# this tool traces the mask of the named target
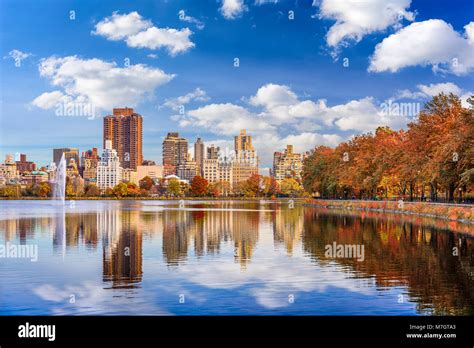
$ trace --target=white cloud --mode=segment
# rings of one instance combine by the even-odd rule
[[[116,41],[125,39],[130,36],[136,35],[136,34],[153,26],[151,21],[143,19],[143,18],[137,11],[122,15],[115,12],[109,17],[104,18],[104,19],[96,24],[93,34],[103,36],[110,40]]]
[[[186,51],[195,46],[195,44],[189,40],[189,36],[193,33],[190,29],[186,28],[179,30],[167,28],[166,29],[154,27],[152,27],[133,36],[128,37],[126,41],[129,47],[145,48],[154,49],[166,48],[170,55],[174,56],[178,54]]]
[[[156,49],[165,48],[173,56],[187,51],[196,45],[189,40],[192,32],[189,28],[184,28],[179,30],[171,28],[160,28],[153,26],[152,22],[144,19],[141,15],[136,12],[132,12],[128,14],[121,15],[115,12],[111,16],[105,18],[95,25],[95,29],[92,33],[106,38],[113,41],[124,40],[129,47]]]
[[[205,24],[201,21],[191,16],[187,15],[186,14],[184,10],[180,10],[178,13],[179,20],[190,23],[195,24],[198,29],[201,30],[205,27]]]
[[[474,91],[470,91],[465,93],[460,96],[461,101],[461,105],[466,108],[470,108],[470,104],[468,104],[467,99],[473,97],[474,95]]]
[[[42,109],[49,109],[53,108],[59,103],[70,103],[72,99],[70,96],[68,96],[64,95],[61,91],[54,91],[52,92],[46,92],[42,94],[36,98],[32,101],[32,105],[33,105]]]
[[[42,59],[39,68],[40,76],[49,79],[53,86],[62,88],[62,91],[56,91],[42,94],[33,101],[34,105],[44,108],[53,106],[53,101],[69,100],[78,100],[85,102],[92,103],[96,109],[109,110],[120,105],[135,106],[147,95],[151,95],[156,88],[170,81],[175,75],[167,74],[160,69],[148,67],[142,64],[121,68],[114,62],[109,62],[94,58],[85,60],[81,59],[76,56],[69,56],[64,58],[53,57]]]
[[[274,130],[274,127],[246,109],[237,105],[229,103],[223,104],[210,104],[194,110],[189,111],[187,114],[188,118],[183,119],[182,125],[191,125],[204,128],[216,134],[229,135],[234,135],[239,133],[240,129],[246,129],[251,132],[270,132]]]
[[[420,65],[422,66],[431,65],[434,71],[449,72],[456,75],[463,75],[468,73],[474,68],[473,41],[473,22],[465,26],[466,32],[466,38],[463,38],[459,33],[454,30],[450,24],[438,19],[432,19],[426,21],[414,23],[402,29],[386,38],[380,43],[376,47],[369,66],[369,71],[376,72],[388,71],[395,72],[406,67]]]
[[[166,99],[165,103],[163,105],[172,109],[176,111],[179,107],[187,104],[191,102],[192,101],[200,101],[204,102],[209,100],[209,98],[204,90],[200,89],[201,88],[197,88],[192,92],[188,93],[185,95],[174,98],[172,98]]]
[[[359,100],[353,100],[345,104],[339,105],[332,107],[328,110],[328,114],[335,120],[334,122],[342,131],[353,130],[366,132],[375,130],[379,126],[389,126],[393,128],[400,128],[408,122],[407,116],[416,116],[414,115],[402,115],[394,114],[392,115],[388,112],[384,112],[381,110],[381,106],[377,106],[372,97],[367,97]]]
[[[293,104],[297,102],[297,96],[288,86],[269,83],[259,88],[255,96],[250,98],[250,103],[255,106],[263,106],[267,108],[271,108],[283,105]]]
[[[464,26],[466,37],[470,45],[474,43],[474,22],[470,22],[470,23]]]
[[[222,0],[222,4],[220,10],[221,14],[227,19],[235,19],[241,16],[243,12],[247,10],[247,8],[243,0]]]
[[[311,100],[299,100],[298,96],[287,86],[283,85],[268,84],[259,88],[255,96],[252,96],[249,101],[251,105],[263,107],[263,111],[258,115],[269,124],[276,125],[282,125],[287,124],[300,131],[311,131],[320,130],[323,125],[327,127],[338,127],[341,131],[354,130],[366,132],[373,130],[378,126],[385,125],[397,128],[403,126],[406,119],[397,115],[384,114],[372,98],[368,97],[357,100],[352,100],[347,103],[333,106],[328,106],[326,100],[320,99],[315,101]]]
[[[335,24],[331,26],[326,36],[327,44],[332,47],[347,43],[350,40],[358,42],[366,35],[376,32],[379,32],[391,27],[397,28],[401,26],[400,22],[404,19],[414,21],[415,13],[408,11],[412,0],[322,0],[321,3],[314,1],[312,6],[319,6],[320,10],[319,15],[320,18],[336,20]]]
[[[442,92],[446,94],[452,93],[460,97],[463,107],[468,107],[467,98],[474,94],[474,92],[466,91],[461,88],[455,84],[451,82],[444,83],[432,84],[427,85],[419,84],[416,91],[411,91],[407,89],[399,91],[394,98],[395,100],[400,99],[427,99],[436,95]]]
[[[389,126],[396,129],[405,126],[410,115],[406,115],[394,112],[389,108],[384,109],[383,104],[377,105],[373,97],[368,97],[333,106],[328,106],[325,100],[300,100],[290,87],[284,85],[266,84],[258,89],[255,95],[248,99],[249,104],[259,110],[251,111],[245,107],[231,103],[211,104],[189,111],[184,115],[174,115],[173,120],[177,121],[181,127],[191,127],[208,131],[217,135],[234,136],[239,133],[239,129],[247,129],[248,133],[254,136],[254,142],[263,164],[270,164],[275,148],[282,148],[287,144],[294,144],[296,151],[304,152],[317,145],[325,145],[334,146],[345,139],[334,132],[341,131],[355,131],[362,132],[373,131],[379,126]],[[331,127],[335,130],[328,132]]]
[[[10,58],[14,60],[16,62],[20,62],[21,64],[21,61],[33,55],[31,53],[23,52],[19,50],[16,49],[12,49],[8,54],[8,56],[5,56],[2,58],[6,59]]]

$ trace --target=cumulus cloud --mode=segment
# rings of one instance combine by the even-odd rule
[[[417,85],[417,90],[413,91],[407,89],[399,91],[398,92],[394,99],[413,99],[418,100],[423,99],[427,99],[436,95],[443,93],[447,94],[452,93],[460,97],[462,105],[465,107],[468,107],[467,99],[474,94],[474,92],[464,90],[457,85],[451,82],[447,82],[445,83],[441,83],[425,85],[421,84]]]
[[[372,97],[368,97],[333,106],[328,106],[326,100],[322,99],[316,100],[300,100],[296,94],[287,86],[270,83],[260,87],[255,95],[250,97],[248,101],[251,106],[258,107],[260,111],[253,112],[242,106],[229,103],[225,104],[215,104],[207,105],[198,109],[189,111],[184,117],[176,117],[182,121],[181,125],[192,125],[204,127],[213,127],[213,131],[219,134],[231,135],[242,128],[256,130],[266,130],[266,134],[271,130],[276,130],[276,126],[288,125],[300,130],[316,130],[324,127],[335,127],[340,130],[370,131],[379,126],[401,127],[408,120],[398,115],[390,115],[385,113]],[[305,128],[300,125],[305,124]]]
[[[179,107],[187,104],[193,101],[200,101],[202,102],[210,100],[205,91],[200,88],[196,88],[195,90],[191,92],[179,97],[166,99],[165,103],[163,105],[172,109],[176,111]]]
[[[460,75],[464,75],[470,72],[474,67],[474,56],[472,52],[474,48],[473,39],[474,21],[465,26],[465,38],[456,32],[450,24],[438,19],[432,19],[426,21],[413,23],[386,38],[376,46],[374,54],[371,58],[370,65],[368,70],[374,72],[381,72],[385,71],[396,72],[405,67],[421,65],[422,66],[431,65],[434,71],[438,71]]]
[[[382,105],[376,105],[374,99],[371,97],[366,97],[359,100],[353,100],[345,104],[334,106],[328,110],[328,114],[332,116],[335,120],[334,122],[342,131],[353,130],[361,131],[365,132],[372,131],[379,126],[389,126],[393,128],[400,128],[408,122],[408,116],[416,116],[414,115],[401,115],[397,112],[391,113],[391,109],[383,110]]]
[[[42,109],[49,109],[53,108],[59,103],[70,103],[73,99],[69,96],[65,95],[60,91],[55,91],[51,92],[46,92],[35,98],[32,102],[33,105]]]
[[[222,4],[220,8],[220,11],[224,18],[231,20],[240,17],[247,8],[243,0],[222,0]]]
[[[213,104],[206,105],[189,111],[183,115],[174,115],[173,120],[177,121],[181,127],[187,127],[200,128],[218,135],[227,136],[235,136],[241,129],[245,129],[254,136],[254,142],[259,151],[259,155],[263,163],[270,163],[275,148],[282,148],[287,144],[293,144],[296,151],[304,152],[317,145],[323,145],[334,146],[346,139],[335,132],[355,131],[360,132],[374,131],[378,126],[389,126],[396,129],[405,126],[410,115],[398,114],[376,102],[372,96],[329,107],[325,99],[313,100],[301,100],[298,96],[289,86],[270,83],[260,87],[254,95],[247,99],[249,107],[229,103]]]
[[[170,81],[175,75],[167,74],[159,69],[140,64],[121,68],[114,62],[109,62],[98,59],[82,59],[76,56],[52,57],[41,60],[39,67],[40,76],[49,79],[52,86],[63,89],[45,93],[34,99],[33,105],[46,109],[51,108],[60,101],[68,102],[73,100],[92,103],[96,109],[108,110],[119,105],[136,106],[146,95],[151,95],[156,88]]]
[[[187,15],[186,14],[184,10],[180,10],[178,13],[178,16],[181,21],[190,23],[195,24],[198,29],[200,30],[204,29],[205,25],[203,22],[191,16]]]
[[[455,84],[451,82],[443,83],[425,85],[421,84],[417,85],[417,91],[411,91],[407,89],[399,91],[394,99],[404,99],[402,98],[411,99],[422,99],[434,96],[442,92],[446,94],[453,93],[459,96],[461,92],[461,88]]]
[[[241,106],[230,103],[225,103],[221,104],[210,104],[194,110],[192,110],[187,113],[188,119],[184,119],[184,123],[180,125],[187,125],[186,121],[191,125],[208,129],[214,133],[225,135],[233,135],[238,134],[239,130],[244,128],[252,132],[266,132],[273,131],[275,128],[264,120],[252,113],[245,108]]]
[[[403,126],[407,120],[399,115],[392,115],[382,112],[381,108],[376,103],[372,97],[368,97],[357,100],[348,101],[349,103],[332,106],[327,105],[327,101],[323,99],[315,100],[300,100],[297,96],[288,86],[271,84],[260,87],[255,96],[251,97],[249,101],[251,105],[263,107],[263,111],[257,115],[270,124],[275,125],[282,125],[287,124],[292,126],[299,131],[312,131],[321,129],[323,126],[328,127],[336,127],[341,131],[353,130],[366,132],[372,130],[381,125],[387,125],[396,128]]]
[[[319,18],[325,19],[336,20],[335,24],[331,26],[326,36],[327,44],[332,47],[336,47],[339,45],[346,45],[350,40],[358,42],[365,36],[372,33],[382,31],[390,27],[399,28],[403,20],[413,21],[415,16],[413,12],[408,11],[412,0],[323,0],[320,2],[315,0],[312,6],[319,6]]]
[[[102,36],[113,41],[124,40],[129,47],[156,49],[165,48],[169,54],[173,56],[187,51],[196,45],[190,39],[192,32],[189,28],[184,28],[179,30],[171,28],[159,28],[153,25],[151,21],[144,19],[137,11],[122,15],[115,12],[111,16],[105,18],[96,24],[95,29],[92,33],[95,35]]]

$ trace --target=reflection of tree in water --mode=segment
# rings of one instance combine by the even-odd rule
[[[304,221],[303,249],[322,263],[335,261],[367,276],[375,276],[376,283],[380,287],[403,285],[408,287],[409,297],[418,303],[418,312],[439,315],[474,315],[474,238],[465,234],[453,233],[410,223],[397,223],[381,219],[363,219],[359,217],[349,217],[321,214],[313,210],[306,210]],[[359,262],[354,259],[325,259],[325,246],[335,241],[339,244],[362,244],[365,248],[365,261]],[[455,246],[459,247],[459,256],[453,256],[453,250]]]

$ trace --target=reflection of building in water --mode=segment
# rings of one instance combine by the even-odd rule
[[[64,207],[59,207],[57,213],[57,214],[51,222],[53,233],[53,249],[55,253],[60,252],[63,258],[65,257],[66,249],[66,221],[65,223],[66,216],[65,212]]]
[[[27,238],[30,237],[30,238],[34,237],[33,227],[34,225],[34,219],[29,218],[25,219],[23,218],[18,220],[17,231],[20,244],[26,244]]]
[[[232,212],[234,221],[233,226],[232,233],[235,249],[234,258],[240,262],[241,266],[245,266],[251,258],[253,250],[257,243],[259,230],[259,211],[254,212]]]
[[[207,252],[213,254],[218,253],[220,249],[220,245],[221,241],[225,240],[226,241],[231,239],[231,235],[233,227],[233,215],[228,211],[216,211],[211,214],[206,213],[203,219],[203,225],[204,234],[206,238],[206,244]]]
[[[203,211],[169,210],[163,211],[163,255],[166,261],[170,264],[176,264],[186,259],[188,255],[189,244],[194,243],[194,251],[196,256],[201,256],[206,253],[211,254],[220,252],[220,243],[227,241],[233,241],[235,252],[235,259],[244,266],[250,259],[254,248],[258,240],[259,213],[217,210],[211,212],[202,207]],[[227,208],[227,203],[223,203],[223,207]]]
[[[18,239],[20,244],[26,244],[28,239],[35,239],[35,233],[39,231],[44,231],[48,230],[49,223],[50,219],[49,217],[27,218],[22,217],[20,214],[15,214],[10,216],[5,220],[0,220],[0,231],[4,239],[5,243],[13,240]]]
[[[163,212],[163,255],[167,263],[171,264],[175,264],[186,258],[188,250],[188,238],[196,229],[196,227],[193,223],[188,211],[182,210],[167,210]]]
[[[103,251],[103,277],[104,281],[113,281],[113,287],[134,287],[136,283],[141,281],[142,277],[142,236],[139,221],[139,211],[123,211],[116,209],[112,209],[98,212],[98,230],[102,233]]]
[[[4,236],[4,239],[5,243],[14,240],[16,236],[16,232],[18,231],[18,224],[19,220],[16,216],[16,218],[10,218],[7,220],[0,220],[0,232],[2,232]]]
[[[302,234],[304,221],[303,216],[302,209],[300,208],[289,209],[283,208],[285,209],[279,209],[274,211],[273,216],[273,229],[274,239],[275,243],[284,243],[288,254],[292,255],[295,244],[299,242]]]

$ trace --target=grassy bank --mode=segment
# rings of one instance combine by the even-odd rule
[[[474,206],[470,205],[449,204],[421,202],[405,202],[401,203],[396,201],[368,201],[346,200],[319,200],[311,199],[306,201],[306,205],[314,207],[334,209],[368,211],[423,216],[442,219],[452,221],[474,224]]]

